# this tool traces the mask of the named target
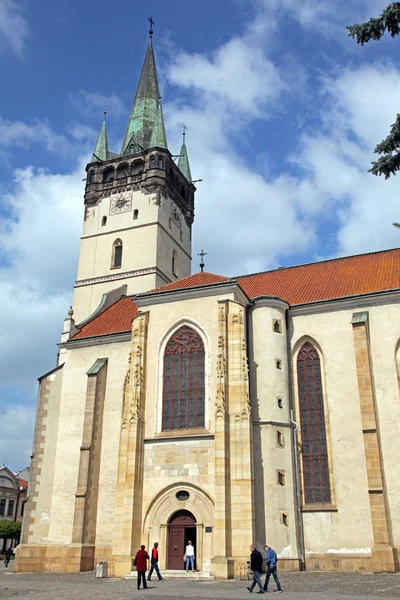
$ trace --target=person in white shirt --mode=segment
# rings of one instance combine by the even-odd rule
[[[194,565],[195,553],[194,548],[191,541],[189,540],[185,550],[186,558],[186,567],[185,569],[187,574],[189,567],[189,563],[191,566],[192,571],[194,571]]]

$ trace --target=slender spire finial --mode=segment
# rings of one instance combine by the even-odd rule
[[[200,265],[201,271],[202,272],[203,272],[205,264],[204,263],[204,256],[208,255],[205,253],[203,249],[202,249],[200,253],[196,254],[201,257],[201,261],[199,267]]]
[[[187,129],[186,125],[183,125],[183,144],[185,144],[186,129]]]
[[[151,16],[150,18],[148,18],[150,24],[149,33],[150,41],[152,40],[153,32],[153,25],[155,24]]]

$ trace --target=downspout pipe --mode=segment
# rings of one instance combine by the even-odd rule
[[[292,428],[293,454],[293,460],[295,479],[295,500],[296,504],[298,539],[299,547],[300,569],[302,571],[306,571],[304,536],[303,517],[301,509],[301,500],[300,481],[299,468],[298,445],[298,439],[297,434],[299,429],[299,425],[294,419],[293,384],[292,363],[290,337],[289,334],[289,318],[288,311],[286,311],[286,325],[287,347],[288,382],[289,395],[290,417]]]

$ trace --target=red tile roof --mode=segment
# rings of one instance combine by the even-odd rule
[[[342,258],[268,271],[246,276],[231,278],[205,272],[201,272],[175,281],[150,292],[156,293],[181,290],[230,281],[237,281],[247,295],[252,299],[262,296],[272,296],[281,298],[292,306],[320,301],[363,295],[375,292],[400,289],[400,249],[391,250]],[[137,315],[138,310],[133,298],[122,298],[97,317],[85,325],[72,339],[77,339],[130,331],[132,319]]]
[[[154,290],[147,293],[157,293],[185,289],[218,283],[231,280],[231,278],[211,273],[205,272],[199,272],[192,275],[174,281]]]
[[[138,309],[132,298],[122,298],[115,303],[98,316],[86,324],[82,328],[72,339],[79,339],[129,331],[131,328],[132,319],[138,314]]]
[[[19,478],[18,477],[19,486],[25,488],[23,489],[27,489],[28,487],[28,482],[23,479]]]
[[[263,295],[280,297],[292,305],[308,303],[317,301],[341,298],[400,288],[400,249],[353,256],[291,267],[236,278],[240,285],[250,298],[255,298]]]

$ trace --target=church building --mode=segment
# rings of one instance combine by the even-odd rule
[[[278,553],[280,570],[395,571],[399,569],[400,529],[399,425],[400,421],[400,249],[395,249],[233,277],[203,271],[191,274],[195,191],[184,137],[177,161],[168,147],[151,35],[120,153],[109,151],[105,117],[87,173],[79,264],[72,308],[65,319],[56,368],[40,377],[28,499],[21,540],[15,563],[16,572],[75,572],[92,570],[99,561],[109,561],[116,576],[130,574],[132,558],[141,544],[159,543],[161,570],[182,570],[186,541],[194,542],[197,570],[223,580],[239,576],[249,557],[249,544],[270,544]]]

